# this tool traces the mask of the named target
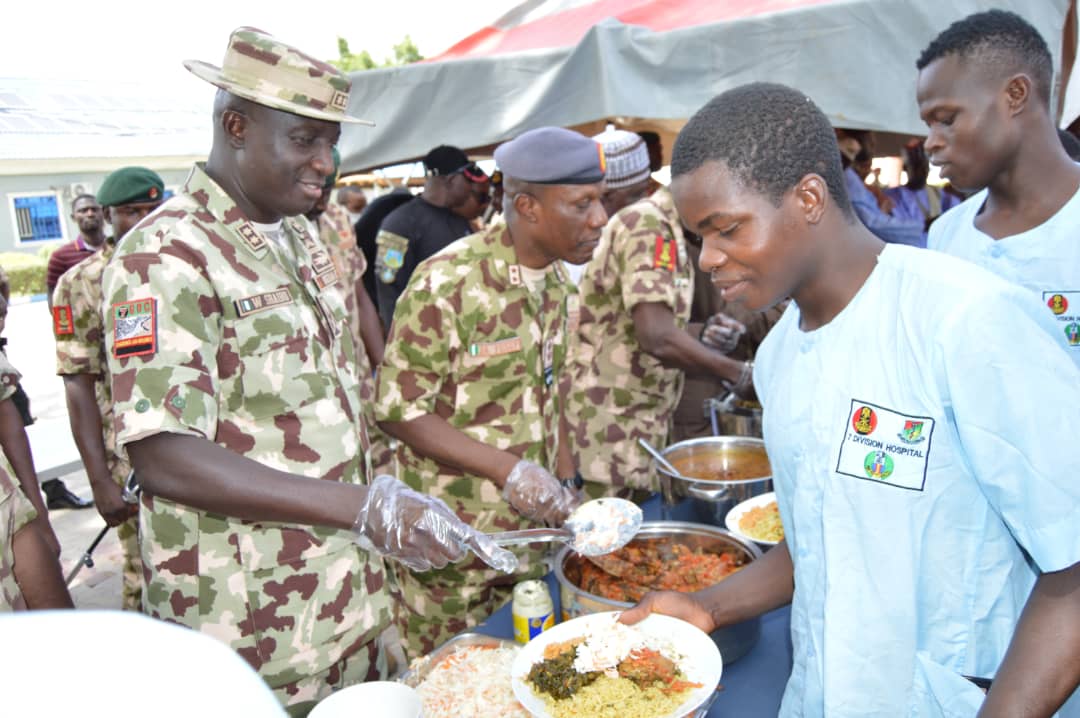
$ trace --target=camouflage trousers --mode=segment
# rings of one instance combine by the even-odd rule
[[[122,610],[140,611],[142,607],[143,579],[142,564],[138,536],[138,516],[136,515],[116,527],[117,537],[119,541],[122,553],[122,599],[121,606]]]
[[[336,690],[367,681],[388,679],[398,667],[392,663],[391,653],[381,637],[364,643],[360,643],[346,651],[346,655],[337,662],[319,673],[304,676],[293,682],[272,689],[274,694],[292,718],[301,718],[308,715],[318,703]]]

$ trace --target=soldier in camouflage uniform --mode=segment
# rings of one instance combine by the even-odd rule
[[[377,426],[374,415],[375,383],[373,367],[381,362],[385,346],[381,324],[373,303],[363,284],[363,277],[367,264],[358,246],[348,212],[342,207],[329,201],[341,159],[335,147],[333,152],[335,173],[328,177],[321,196],[312,210],[306,216],[317,224],[319,237],[328,250],[338,274],[338,287],[344,297],[350,332],[357,348],[356,357],[357,372],[360,383],[360,395],[368,430],[374,474],[397,474],[389,438]]]
[[[399,454],[404,480],[416,489],[445,499],[461,518],[484,532],[536,527],[543,521],[559,524],[579,497],[555,478],[575,475],[565,440],[559,380],[566,364],[568,335],[576,330],[577,296],[559,259],[582,263],[591,255],[606,217],[600,202],[604,161],[597,144],[575,132],[542,127],[501,146],[494,153],[507,178],[506,222],[459,240],[421,264],[398,302],[379,379],[376,412],[385,431],[403,442]],[[500,576],[477,563],[421,574],[399,573],[405,608],[397,622],[412,657],[429,651],[466,626],[474,626],[510,599],[514,581],[544,575],[543,549],[524,550],[517,576]]]
[[[57,550],[48,540],[45,532],[51,532],[35,476],[31,487],[17,475],[6,455],[8,449],[5,445],[5,455],[0,457],[0,612],[30,608],[72,608],[72,603],[61,574]],[[6,437],[16,429],[26,441],[20,415],[11,401],[21,376],[0,351],[0,432]],[[6,300],[0,294],[0,331],[7,309]],[[38,501],[34,502],[28,497],[35,494]]]
[[[34,465],[29,440],[26,434],[22,414],[15,400],[20,388],[21,374],[11,365],[4,351],[0,347],[0,447],[3,457],[11,467],[11,475],[16,478],[25,496],[36,512],[35,524],[48,545],[53,558],[60,556],[61,549],[59,541],[49,521],[47,507]],[[7,296],[0,291],[0,334],[5,329],[8,308]],[[8,286],[6,275],[0,269],[0,282],[5,290]]]
[[[656,489],[656,479],[650,456],[637,443],[641,437],[660,449],[668,444],[672,414],[681,394],[684,371],[714,374],[737,381],[741,366],[699,341],[700,325],[687,331],[693,292],[693,268],[688,260],[684,233],[669,190],[663,187],[647,198],[622,207],[612,197],[632,197],[649,183],[649,155],[644,143],[636,133],[610,128],[595,138],[603,144],[609,160],[606,198],[610,210],[617,211],[606,226],[599,246],[584,272],[579,288],[582,304],[577,347],[571,366],[567,415],[575,457],[590,494],[613,493],[621,489]]]
[[[390,674],[381,635],[392,611],[381,553],[421,571],[463,558],[470,547],[507,567],[509,555],[457,519],[443,503],[416,493],[390,476],[372,478],[351,336],[334,266],[304,217],[321,193],[348,102],[349,82],[339,71],[257,30],[243,27],[232,34],[222,68],[188,60],[188,69],[220,88],[214,107],[214,139],[207,163],[195,166],[180,193],[121,239],[104,275],[105,327],[119,453],[127,453],[143,487],[139,529],[146,582],[144,604],[151,615],[200,630],[227,643],[255,667],[292,715],[304,715],[333,688]]]
[[[115,526],[123,555],[122,578],[122,609],[140,611],[143,578],[138,543],[137,504],[125,502],[122,490],[131,470],[127,461],[116,454],[112,399],[108,377],[103,329],[101,276],[115,249],[115,242],[164,201],[164,183],[154,171],[140,167],[126,167],[109,174],[96,197],[113,229],[113,236],[107,238],[100,250],[60,276],[53,294],[53,320],[57,357],[57,374],[63,377],[71,427],[91,486],[98,511],[110,526]]]

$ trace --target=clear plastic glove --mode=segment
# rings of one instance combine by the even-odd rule
[[[361,507],[353,527],[358,543],[363,547],[400,562],[413,571],[424,571],[445,566],[449,563],[463,559],[470,550],[491,567],[507,573],[514,571],[518,563],[515,554],[495,545],[492,539],[463,522],[442,500],[416,492],[390,475],[379,475],[368,488],[367,499]]]
[[[702,330],[701,337],[702,342],[726,355],[734,351],[740,339],[747,330],[742,323],[722,313],[717,313],[708,318]]]
[[[522,459],[513,468],[508,476],[503,492],[503,497],[514,509],[527,518],[548,523],[555,526],[561,525],[571,511],[581,500],[577,493],[565,486],[549,472],[535,463]]]

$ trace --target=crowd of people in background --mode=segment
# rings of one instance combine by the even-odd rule
[[[918,63],[918,106],[930,134],[902,145],[902,183],[882,188],[876,180],[874,133],[834,127],[799,90],[757,82],[719,95],[690,120],[673,145],[670,187],[653,178],[664,156],[659,135],[609,126],[593,138],[556,126],[532,129],[497,147],[490,175],[460,148],[440,143],[423,158],[424,188],[369,195],[341,172],[336,148],[350,84],[339,71],[260,31],[244,27],[232,34],[222,67],[190,61],[187,69],[218,88],[210,156],[167,203],[161,178],[145,168],[122,168],[71,207],[81,235],[50,259],[48,293],[71,424],[100,515],[118,530],[125,553],[123,607],[199,630],[224,641],[257,670],[284,706],[300,715],[341,685],[384,677],[508,603],[515,582],[547,573],[544,549],[499,549],[490,532],[561,524],[580,501],[609,495],[644,501],[659,485],[639,439],[660,447],[717,431],[708,410],[735,401],[761,408],[787,540],[736,576],[698,594],[653,593],[622,619],[632,623],[653,609],[682,616],[707,631],[791,602],[795,663],[782,715],[1021,715],[1051,715],[1080,683],[1080,542],[1075,429],[1080,423],[1080,172],[1076,139],[1055,129],[1050,108],[1051,55],[1036,31],[1014,14],[992,10],[959,21],[930,43]],[[46,511],[91,505],[62,486],[37,487],[17,406],[18,374],[1,356],[0,439],[11,471],[0,471],[0,603],[70,608]],[[932,163],[947,183],[930,182]]]

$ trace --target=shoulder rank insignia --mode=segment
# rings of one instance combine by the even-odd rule
[[[674,271],[677,267],[677,247],[674,238],[667,239],[660,235],[657,235],[655,243],[654,258],[654,269],[664,269],[668,271]]]
[[[237,232],[252,252],[258,252],[264,249],[266,245],[265,241],[255,228],[249,222],[245,222],[237,227]]]
[[[70,336],[74,334],[71,305],[59,305],[52,307],[54,335],[58,337]]]
[[[156,351],[156,311],[154,299],[147,298],[127,302],[117,303],[112,306],[113,335],[113,356],[119,358],[142,355],[153,355]]]

